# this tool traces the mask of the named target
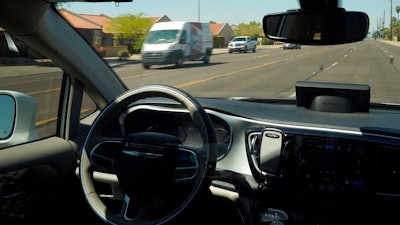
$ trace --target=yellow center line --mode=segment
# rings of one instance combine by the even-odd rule
[[[173,86],[179,88],[180,88],[202,83],[209,81],[214,80],[221,78],[230,76],[247,71],[254,70],[259,68],[264,67],[283,62],[306,56],[311,55],[315,53],[322,52],[322,50],[317,50],[306,54],[302,54],[295,56],[276,61],[273,61],[258,65],[258,66],[249,67],[241,70],[231,72],[211,77],[205,79],[188,81],[188,82],[177,84]],[[266,56],[262,55],[264,56],[257,56],[261,58]]]
[[[57,117],[52,117],[54,118],[50,118],[45,120],[37,121],[35,124],[36,127],[43,125],[47,123],[52,122],[57,120]]]
[[[166,73],[169,71],[157,71],[157,72],[145,74],[138,75],[128,76],[121,78],[121,80],[126,80],[131,79],[144,77],[148,76],[157,75],[162,73]],[[262,58],[270,56],[270,54],[266,54],[264,55],[252,57],[255,58]],[[245,60],[244,58],[240,58],[238,59],[237,59],[229,61],[229,62],[233,62]],[[284,53],[280,53],[278,54],[282,54]],[[247,58],[245,59],[250,59],[248,58]]]
[[[53,117],[48,119],[37,121],[35,124],[36,127],[43,125],[47,123],[52,122],[57,120],[57,117]],[[91,110],[91,108],[85,108],[87,109],[83,109],[82,108],[81,113],[87,112]]]
[[[145,74],[130,76],[125,77],[121,78],[121,80],[125,80],[130,79],[139,78],[149,76],[156,75],[168,72],[169,71],[157,71],[157,72]]]
[[[304,56],[305,55],[299,55],[301,56],[297,56],[288,58],[281,60],[268,62],[257,66],[250,67],[240,70],[222,74],[204,79],[199,80],[195,80],[179,84],[174,85],[174,87],[180,88],[190,86],[196,84],[202,83],[213,80],[221,78],[230,76],[247,71],[254,70],[263,67],[272,65],[278,63],[290,60]]]
[[[51,92],[55,91],[59,91],[62,89],[60,88],[53,88],[55,89],[51,89],[38,91],[27,93],[29,95],[33,95],[43,93]]]
[[[174,86],[178,88],[184,87],[192,85],[209,81],[221,78],[226,77],[239,73],[256,69],[261,67],[264,66],[270,65],[275,63],[277,62],[270,62],[261,65],[247,68],[241,70],[235,71],[228,73],[222,74],[204,79],[200,80],[195,80],[179,84],[175,85]]]

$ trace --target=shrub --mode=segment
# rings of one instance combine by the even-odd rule
[[[213,48],[222,48],[224,47],[225,37],[221,36],[217,36],[216,38],[214,35],[213,40]]]
[[[130,54],[128,50],[127,49],[123,49],[123,50],[118,51],[118,56],[120,60],[125,60],[129,58],[130,56]]]
[[[132,51],[134,53],[139,53],[144,41],[146,37],[145,35],[140,35],[136,36],[136,37],[132,47],[133,48]]]
[[[274,45],[275,41],[272,40],[268,38],[263,38],[262,40],[262,44],[265,45]]]

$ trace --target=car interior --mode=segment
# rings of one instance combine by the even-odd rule
[[[0,225],[62,224],[85,225],[215,224],[256,225],[333,225],[398,224],[397,216],[400,211],[400,114],[399,95],[393,103],[371,101],[373,86],[364,82],[346,83],[299,79],[292,84],[295,98],[287,99],[237,97],[204,97],[194,95],[188,90],[165,83],[139,84],[132,89],[82,36],[58,11],[57,5],[75,1],[51,0],[1,0],[0,6],[0,46],[12,49],[20,45],[32,48],[26,51],[39,56],[36,60],[20,59],[15,62],[13,55],[0,62]],[[266,12],[260,20],[265,36],[274,41],[301,44],[301,50],[282,53],[307,51],[307,46],[349,46],[356,43],[365,43],[372,22],[366,13],[359,11],[348,11],[341,7],[339,0],[298,0],[300,9],[281,12]],[[100,4],[103,0],[87,0],[85,4]],[[197,69],[197,66],[169,70],[176,71]],[[230,57],[245,57],[245,54],[226,54]],[[115,4],[129,2],[133,0],[116,0]],[[265,50],[257,50],[256,55]]]

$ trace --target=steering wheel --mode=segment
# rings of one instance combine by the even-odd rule
[[[108,104],[100,113],[92,124],[85,141],[79,159],[79,170],[80,182],[85,196],[90,206],[101,219],[111,224],[132,225],[163,224],[174,218],[187,206],[202,187],[208,187],[210,181],[206,178],[215,170],[217,154],[217,149],[215,133],[210,119],[202,106],[189,94],[173,87],[162,85],[148,85],[135,89],[129,90]],[[184,146],[178,138],[168,134],[152,132],[140,132],[126,135],[123,131],[118,132],[112,131],[112,123],[122,124],[123,115],[129,112],[129,108],[138,101],[154,97],[159,97],[171,99],[185,106],[194,124],[200,132],[203,143],[202,147],[196,148]],[[107,184],[112,190],[105,193],[100,184]]]

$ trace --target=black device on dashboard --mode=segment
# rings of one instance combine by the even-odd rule
[[[277,172],[279,164],[281,152],[282,152],[283,140],[283,134],[280,130],[269,128],[267,128],[262,131],[261,138],[259,158],[259,166],[260,170],[270,175],[275,175]]]
[[[296,94],[297,106],[307,108],[315,111],[328,112],[350,113],[353,112],[369,112],[370,98],[370,86],[363,84],[356,84],[334,83],[321,82],[299,81],[296,84]]]

